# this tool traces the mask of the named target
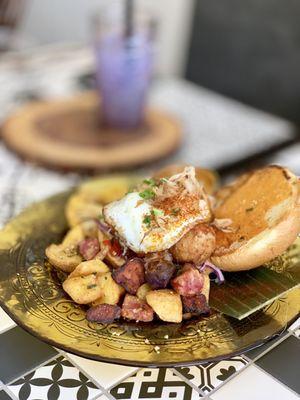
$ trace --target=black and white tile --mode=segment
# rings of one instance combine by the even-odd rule
[[[4,390],[0,390],[0,400],[10,400],[12,399]]]
[[[194,400],[198,399],[202,396],[183,380],[179,377],[170,369],[161,368],[159,369],[142,369],[113,388],[110,392],[115,399],[128,400],[151,400],[160,399],[169,400],[167,399],[176,400]]]
[[[0,308],[0,334],[10,329],[15,326],[15,324],[13,320],[7,315],[1,307]]]
[[[210,392],[216,388],[227,380],[238,371],[245,367],[248,362],[244,357],[240,356],[236,356],[229,359],[197,366],[187,367],[182,367],[176,368],[176,370],[206,394]]]
[[[255,363],[264,370],[295,392],[300,394],[300,362],[299,358],[300,352],[300,340],[295,337],[296,336],[291,335],[262,357],[258,359]]]
[[[24,375],[29,371],[35,369],[40,365],[55,357],[57,353],[55,349],[47,344],[39,340],[19,327],[15,327],[1,334],[0,335],[0,380],[6,384]]]
[[[97,361],[90,360],[82,357],[77,356],[67,353],[67,357],[77,366],[84,371],[95,381],[102,387],[106,389],[121,381],[132,374],[139,369],[138,368],[105,363]]]
[[[296,400],[300,398],[297,395],[291,391],[286,387],[258,368],[254,365],[250,365],[243,371],[215,392],[211,394],[210,398],[213,400],[283,400]]]
[[[32,400],[36,399],[43,400],[67,400],[71,399],[84,400],[90,400],[100,396],[101,390],[85,375],[74,366],[66,359],[61,356],[43,366],[11,383],[8,387],[15,396],[20,400]]]

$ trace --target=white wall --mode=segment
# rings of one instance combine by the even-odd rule
[[[39,43],[49,43],[62,41],[89,42],[91,38],[90,25],[90,17],[104,2],[109,3],[109,0],[28,0],[28,7],[21,28],[22,33],[27,36],[31,37]],[[184,67],[185,59],[190,32],[194,0],[143,0],[155,13],[158,17],[160,24],[158,40],[158,70],[160,74],[171,75],[180,75]]]

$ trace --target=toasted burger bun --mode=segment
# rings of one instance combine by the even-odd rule
[[[217,219],[229,218],[232,222],[230,232],[226,232],[216,229],[216,248],[211,258],[212,262],[225,271],[234,271],[251,269],[259,266],[282,254],[296,239],[300,229],[299,179],[287,169],[279,166],[270,166],[244,175],[231,185],[221,189],[217,196],[217,206],[214,211]]]
[[[208,169],[201,168],[199,167],[195,167],[196,175],[197,180],[201,181],[207,193],[210,194],[214,193],[218,187],[219,183],[218,175],[214,172]],[[157,171],[154,175],[155,178],[167,178],[171,176],[182,172],[187,165],[181,164],[173,164],[165,167]]]

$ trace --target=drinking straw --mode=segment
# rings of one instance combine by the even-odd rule
[[[134,7],[134,0],[125,0],[125,37],[129,37],[132,36],[134,29],[133,25]]]

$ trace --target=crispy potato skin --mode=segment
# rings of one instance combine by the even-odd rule
[[[136,296],[141,300],[146,300],[146,294],[152,290],[151,286],[147,283],[143,283],[145,284],[141,285],[137,291]]]
[[[62,245],[51,244],[46,248],[45,252],[48,259],[51,264],[56,268],[68,273],[72,272],[82,261],[82,257],[72,250],[74,249],[66,248]]]
[[[95,300],[101,296],[102,288],[98,285],[96,276],[92,274],[84,276],[79,276],[68,278],[63,282],[63,288],[74,301],[79,304],[87,304],[91,303]]]
[[[181,300],[180,295],[172,290],[168,289],[162,289],[160,290],[154,290],[147,293],[146,298],[147,303],[149,304],[161,320],[168,322],[179,323],[182,321],[182,304]]]
[[[102,212],[102,205],[92,201],[88,200],[82,195],[78,193],[76,193],[71,196],[66,205],[65,213],[68,223],[70,227],[74,227],[82,222],[90,219],[97,218]]]
[[[194,263],[197,265],[203,262],[208,259],[213,252],[215,248],[216,244],[216,240],[215,233],[213,228],[206,224],[199,224],[185,234],[170,250],[171,253],[176,261],[181,263],[190,262]]]
[[[95,259],[97,260],[93,260],[81,262],[69,276],[69,278],[75,277],[78,276],[86,276],[92,274],[103,274],[110,271],[108,267],[103,261],[99,260]]]
[[[108,272],[98,277],[97,278],[97,283],[100,287],[101,289],[101,293],[100,297],[96,299],[93,303],[93,305],[105,304],[109,304],[113,305],[118,303],[125,292],[125,289],[114,281],[110,272]]]

